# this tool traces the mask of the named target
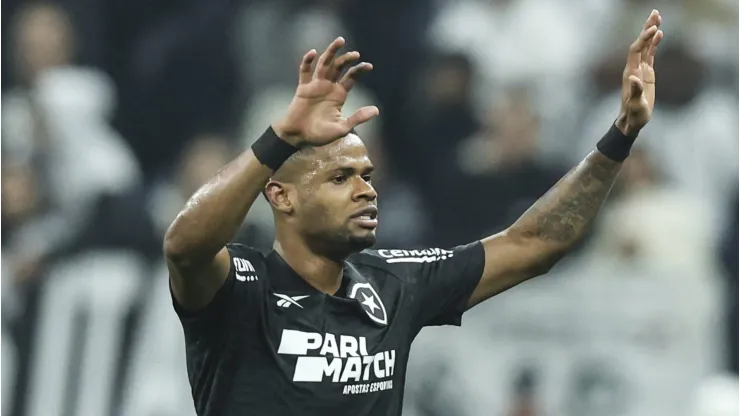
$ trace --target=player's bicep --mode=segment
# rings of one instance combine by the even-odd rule
[[[542,257],[547,251],[538,247],[536,241],[516,238],[505,231],[482,240],[485,257],[484,267],[481,279],[473,292],[468,303],[468,309],[483,301],[515,286],[531,278],[544,273],[548,271],[541,266],[546,263]]]
[[[232,263],[228,249],[224,246],[211,261],[204,264],[192,265],[177,263],[167,258],[170,282],[174,299],[179,307],[185,311],[194,312],[201,310],[210,304],[228,279]]]

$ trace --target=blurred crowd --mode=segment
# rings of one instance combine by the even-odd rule
[[[340,34],[376,68],[353,91],[345,112],[375,103],[382,116],[358,129],[381,173],[374,179],[382,215],[379,247],[451,247],[501,231],[591,150],[617,116],[625,53],[653,7],[661,11],[665,36],[656,60],[657,106],[590,237],[550,275],[518,287],[468,312],[461,329],[425,329],[413,347],[407,387],[406,414],[422,416],[465,415],[537,416],[565,415],[738,416],[738,3],[733,0],[297,0],[126,0],[59,0],[48,2],[9,0],[2,2],[2,237],[3,415],[190,415],[186,379],[173,387],[165,373],[185,378],[178,321],[169,307],[161,256],[161,237],[189,195],[260,135],[281,113],[293,95],[300,56],[311,48],[321,49]],[[272,213],[261,199],[248,216],[236,240],[260,248],[272,247]],[[129,382],[145,378],[156,394]],[[67,362],[54,373],[43,363]]]

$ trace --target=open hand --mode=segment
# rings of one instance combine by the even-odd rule
[[[347,135],[354,127],[371,119],[379,114],[378,108],[374,106],[363,107],[346,119],[342,117],[341,110],[359,74],[371,71],[373,65],[364,62],[354,65],[342,75],[345,69],[360,58],[359,52],[348,52],[336,58],[337,51],[345,45],[344,38],[339,37],[333,41],[320,57],[314,68],[317,52],[313,49],[303,56],[299,71],[299,85],[284,118],[274,124],[273,129],[281,138],[298,147],[310,145],[319,146],[327,144]]]
[[[647,20],[638,38],[630,47],[622,82],[622,102],[620,114],[615,124],[625,135],[634,137],[649,121],[653,111],[655,99],[655,82],[654,59],[658,44],[663,37],[663,33],[659,28],[662,20],[658,10],[653,10]]]

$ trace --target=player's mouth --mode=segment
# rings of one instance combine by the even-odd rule
[[[360,226],[364,228],[373,229],[378,226],[378,211],[377,207],[373,206],[369,206],[365,208],[354,213],[350,218],[354,221]]]

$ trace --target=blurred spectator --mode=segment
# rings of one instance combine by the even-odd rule
[[[374,103],[380,107],[383,118],[381,137],[386,140],[384,144],[393,166],[403,166],[407,161],[408,141],[416,134],[408,121],[413,100],[413,95],[410,91],[419,75],[424,69],[430,52],[425,38],[425,34],[433,16],[435,8],[434,0],[377,0],[372,2],[344,0],[342,4],[342,19],[350,33],[351,45],[362,53],[362,59],[375,65],[372,73],[363,78],[363,84],[377,99]]]
[[[7,159],[2,166],[2,194],[4,201],[2,205],[2,220],[3,234],[9,235],[38,212],[41,205],[39,185],[35,173],[30,166],[23,164],[13,164]]]
[[[444,243],[448,246],[460,244],[496,233],[511,225],[524,211],[560,179],[566,170],[542,161],[538,156],[538,140],[540,136],[539,120],[532,107],[526,88],[512,88],[501,102],[491,108],[487,125],[477,134],[462,143],[457,150],[457,160],[452,158],[451,163],[456,163],[461,175],[454,184],[448,182],[449,188],[440,191],[441,195],[447,195],[444,201],[436,201],[434,205],[438,208],[434,222],[437,226],[438,239],[445,239]],[[466,210],[465,218],[455,215],[462,207]]]
[[[692,410],[691,416],[734,416],[740,414],[740,401],[738,395],[739,387],[737,378],[725,375],[717,375],[719,376],[710,377],[702,384],[694,396],[695,400]]]
[[[65,10],[52,3],[41,2],[34,5],[21,8],[17,13],[12,26],[14,43],[12,49],[14,60],[14,67],[19,85],[31,86],[40,74],[46,69],[65,66],[70,64],[76,51],[74,29]]]
[[[719,322],[724,284],[712,256],[713,240],[709,226],[710,218],[707,204],[678,187],[665,182],[644,148],[637,148],[625,164],[615,190],[614,201],[602,213],[592,247],[574,272],[579,274],[578,289],[583,299],[596,295],[596,291],[607,291],[608,284],[600,279],[614,279],[614,285],[622,285],[624,291],[635,290],[642,284],[645,307],[651,305],[656,320],[651,324],[648,315],[643,315],[646,332],[640,335],[659,343],[666,352],[666,358],[672,357],[684,363],[680,374],[674,382],[664,385],[666,394],[672,389],[681,389],[685,396],[696,388],[700,380],[722,365]],[[635,314],[639,298],[630,298]],[[589,302],[605,302],[590,297]],[[682,402],[686,408],[691,403]],[[611,296],[617,296],[616,288]]]
[[[591,31],[583,33],[605,14],[605,5],[619,2],[603,0],[598,2],[590,1],[565,2],[554,0],[469,0],[465,1],[444,1],[427,35],[430,43],[438,50],[466,52],[472,58],[480,72],[481,82],[475,92],[476,105],[483,108],[490,106],[497,91],[511,85],[527,83],[544,93],[538,95],[537,104],[543,116],[563,119],[563,108],[571,108],[578,112],[576,107],[579,87],[582,83],[581,68],[588,65],[593,58],[593,51],[602,49],[609,38],[598,35]]]
[[[415,187],[411,186],[410,182],[396,175],[389,165],[389,158],[383,146],[383,142],[379,137],[361,136],[375,168],[372,177],[372,184],[378,193],[378,204],[381,217],[377,235],[377,247],[402,247],[409,248],[420,247],[426,243],[431,226],[424,201]]]
[[[10,319],[9,330],[18,351],[15,364],[17,371],[15,398],[10,414],[24,414],[26,392],[31,379],[28,369],[33,365],[33,352],[39,348],[35,326],[39,310],[43,310],[39,295],[48,284],[49,272],[58,264],[81,250],[117,247],[153,254],[151,238],[147,239],[147,218],[135,215],[140,204],[126,196],[135,192],[141,182],[138,162],[124,140],[108,123],[115,105],[115,93],[111,81],[100,71],[75,65],[77,45],[74,28],[65,10],[56,4],[41,2],[23,5],[14,18],[12,29],[13,66],[17,86],[3,91],[2,131],[3,267],[3,310]]]
[[[706,62],[697,58],[680,43],[669,43],[656,59],[656,65],[659,69],[656,93],[656,107],[651,121],[641,133],[639,143],[647,148],[661,171],[679,188],[694,195],[695,199],[704,200],[712,210],[707,213],[711,221],[709,225],[714,236],[719,236],[723,227],[721,222],[726,216],[725,210],[730,206],[730,200],[737,186],[738,110],[737,98],[720,88],[713,88],[705,83]],[[620,91],[614,91],[593,105],[579,145],[580,152],[573,154],[572,162],[580,159],[604,133],[617,116]]]
[[[410,387],[411,394],[407,394],[404,402],[403,415],[416,416],[445,416],[455,414],[459,415],[461,410],[458,402],[459,398],[450,390],[445,388],[445,380],[451,376],[451,371],[450,363],[443,360],[433,359],[427,355],[428,360],[427,365],[423,372],[426,375],[435,375],[432,377],[422,377]]]
[[[687,32],[686,41],[694,52],[703,59],[712,63],[708,69],[710,74],[717,83],[732,91],[736,91],[738,87],[738,29],[738,20],[739,2],[732,0],[685,0],[684,22],[681,22]]]
[[[24,8],[17,16],[15,38],[16,64],[24,84],[3,96],[3,149],[8,157],[17,162],[26,161],[40,164],[40,172],[51,202],[67,215],[69,221],[80,220],[99,193],[124,191],[137,185],[139,180],[138,164],[124,140],[107,123],[115,102],[113,87],[105,75],[93,69],[75,67],[72,61],[73,41],[72,28],[63,9],[53,5],[41,3]]]
[[[434,220],[435,226],[429,231],[430,245],[446,245],[450,239],[439,238],[450,219],[444,217],[447,208],[455,201],[448,196],[455,190],[464,178],[464,173],[454,157],[461,142],[478,131],[480,125],[472,100],[472,92],[475,84],[476,74],[470,59],[465,54],[452,53],[435,55],[419,78],[411,95],[410,102],[409,135],[400,146],[403,150],[403,160],[393,169],[401,176],[410,180],[420,191],[426,204],[425,209]],[[438,223],[442,218],[446,222]]]
[[[194,137],[186,144],[175,169],[169,174],[159,179],[149,190],[146,204],[147,209],[153,220],[157,235],[161,239],[176,216],[185,205],[189,198],[202,186],[212,179],[219,170],[238,156],[239,152],[235,150],[232,142],[225,137],[217,134],[203,134]],[[255,214],[251,212],[235,239],[237,241],[261,249],[269,249],[272,245],[272,226],[255,220]]]
[[[711,206],[685,190],[667,181],[652,160],[653,153],[642,147],[633,149],[632,155],[625,163],[613,193],[611,203],[603,210],[600,220],[605,231],[600,234],[605,240],[594,242],[593,250],[612,253],[621,252],[621,260],[636,264],[643,264],[652,268],[671,269],[676,268],[691,272],[697,276],[717,274],[713,253],[714,239],[709,226]],[[645,135],[644,142],[648,142],[653,138]]]
[[[64,229],[64,224],[52,215],[48,215],[46,202],[43,198],[43,191],[36,175],[29,165],[12,163],[7,158],[2,164],[2,250],[4,254],[2,280],[3,310],[12,315],[21,311],[23,307],[22,291],[18,291],[19,287],[33,281],[43,273],[43,256],[61,243],[59,241],[66,233],[55,233],[54,230]]]
[[[123,139],[109,126],[108,120],[115,101],[112,85],[105,75],[96,70],[74,66],[74,30],[64,10],[50,3],[39,3],[26,6],[20,10],[14,23],[14,45],[15,67],[23,83],[3,95],[3,159],[9,161],[8,181],[3,184],[3,198],[20,199],[3,212],[10,222],[3,228],[10,231],[4,238],[4,249],[12,253],[14,278],[19,283],[38,273],[46,259],[68,246],[82,232],[100,197],[105,194],[122,194],[135,188],[139,182],[138,163]]]
[[[310,49],[320,49],[339,36],[344,36],[347,41],[346,50],[353,50],[354,46],[348,30],[341,20],[340,12],[343,0],[312,0],[303,2],[277,1],[256,1],[245,4],[240,15],[239,44],[241,52],[242,67],[250,84],[249,90],[257,93],[264,88],[282,84],[293,85],[296,79],[296,70],[303,55]],[[258,60],[261,65],[253,65]],[[275,48],[279,44],[283,47]]]
[[[216,134],[204,134],[192,138],[186,145],[179,159],[177,166],[170,175],[164,177],[153,186],[149,193],[147,205],[155,224],[158,235],[163,237],[168,227],[192,195],[202,186],[212,179],[219,169],[227,164],[238,155],[231,142],[224,137]],[[250,235],[254,240],[246,241],[257,247],[263,247],[270,242],[271,235],[264,232],[254,233]]]
[[[439,186],[445,187],[455,183],[456,177],[459,173],[449,156],[463,139],[467,138],[478,130],[479,124],[472,100],[476,72],[467,55],[454,53],[434,56],[417,83],[410,99],[410,135],[403,142],[405,156],[402,163],[397,168],[400,173],[409,177],[428,195],[433,195]],[[440,170],[439,166],[448,166]]]
[[[147,178],[153,179],[167,171],[176,163],[176,159],[187,139],[203,131],[214,131],[229,135],[234,133],[246,91],[243,86],[246,82],[239,73],[235,53],[234,31],[236,23],[236,13],[241,2],[233,0],[186,1],[179,2],[142,0],[128,0],[120,3],[110,2],[112,23],[125,27],[124,32],[114,32],[117,42],[114,47],[126,48],[125,58],[115,66],[122,91],[120,107],[115,119],[115,124],[131,143]]]
[[[510,409],[505,416],[536,416],[540,415],[537,402],[537,373],[530,369],[523,369],[519,376],[515,381],[512,391],[512,404]]]
[[[636,149],[626,164],[612,206],[606,207],[590,245],[578,257],[544,277],[521,285],[473,309],[465,315],[463,327],[450,337],[448,332],[427,329],[418,338],[409,367],[415,370],[409,382],[434,376],[423,367],[425,362],[442,360],[453,370],[435,394],[457,391],[460,396],[460,415],[505,414],[511,404],[508,388],[521,376],[523,367],[536,369],[539,378],[537,399],[541,408],[554,415],[685,414],[692,405],[692,396],[705,377],[719,368],[721,346],[718,339],[722,284],[714,264],[706,261],[712,254],[700,204],[682,192],[666,185],[641,149]]]
[[[684,6],[685,0],[674,1],[670,0],[654,0],[648,3],[641,0],[627,0],[609,1],[587,0],[594,7],[598,7],[600,11],[593,21],[593,27],[598,29],[598,46],[591,49],[592,57],[596,60],[602,60],[615,54],[625,57],[627,53],[629,45],[633,42],[644,26],[646,18],[653,9],[660,10],[662,18],[661,28],[672,40],[684,38],[685,29],[682,13]],[[623,61],[621,67],[625,66]],[[602,3],[597,6],[597,2]]]
[[[575,10],[563,3],[546,0],[473,0],[444,2],[429,32],[430,40],[437,48],[444,50],[462,50],[471,54],[483,72],[489,86],[516,83],[545,76],[562,77],[582,63],[588,51],[586,47],[592,39],[580,33],[581,20],[585,17],[582,10]],[[534,60],[538,65],[530,64]],[[569,45],[568,49],[560,46]]]
[[[600,27],[603,34],[602,39],[608,39],[609,43],[602,48],[593,50],[596,58],[603,58],[615,52],[626,53],[625,46],[634,40],[634,36],[643,28],[645,16],[653,9],[659,9],[663,18],[662,28],[669,39],[683,43],[702,59],[720,65],[737,65],[737,23],[738,3],[731,0],[654,0],[648,3],[641,0],[625,0],[623,1],[601,1],[601,7],[604,12],[596,22],[595,27]],[[595,3],[599,0],[587,0]]]
[[[739,267],[740,263],[739,256],[740,252],[739,239],[739,233],[740,225],[738,224],[739,218],[738,197],[736,193],[734,206],[729,212],[729,217],[726,222],[727,226],[725,232],[725,236],[722,242],[720,255],[723,268],[727,278],[726,302],[727,308],[726,326],[727,330],[725,336],[728,346],[727,351],[728,361],[727,366],[728,370],[736,375],[738,374],[738,355],[734,353],[739,349],[738,343],[739,319],[740,306],[738,304],[738,285],[740,277]]]
[[[74,242],[67,247],[67,251],[73,253],[81,251],[101,249],[133,251],[143,255],[145,259],[157,263],[161,260],[162,248],[162,236],[157,232],[153,221],[146,207],[147,196],[142,188],[123,193],[109,193],[101,195]]]

